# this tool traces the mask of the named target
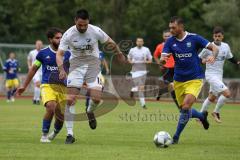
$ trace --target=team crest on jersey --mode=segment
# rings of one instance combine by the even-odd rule
[[[47,56],[46,59],[50,59],[50,56]]]
[[[177,45],[175,44],[173,44],[173,47],[177,47]]]
[[[187,47],[190,48],[191,46],[191,42],[187,42]]]
[[[86,41],[89,43],[91,40],[91,38],[87,38]]]

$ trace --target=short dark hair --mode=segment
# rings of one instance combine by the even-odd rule
[[[180,17],[176,16],[173,16],[172,18],[171,16],[170,23],[172,23],[176,22],[178,24],[184,24],[184,20]]]
[[[85,20],[89,20],[89,14],[87,10],[85,9],[81,9],[77,11],[75,17],[75,19],[80,19],[78,18]]]
[[[166,33],[167,33],[171,31],[169,29],[165,29],[164,31],[163,29],[163,34]]]
[[[61,29],[54,27],[50,28],[49,28],[46,34],[48,39],[51,38],[52,38],[58,33],[63,33]]]
[[[221,33],[224,34],[224,31],[222,27],[220,26],[215,26],[213,30],[213,34]]]

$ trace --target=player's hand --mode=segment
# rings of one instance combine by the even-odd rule
[[[238,61],[237,64],[240,65],[240,61]]]
[[[123,53],[119,53],[116,55],[119,62],[121,63],[125,63],[126,61],[126,59]]]
[[[211,64],[213,64],[215,61],[215,57],[213,56],[208,56],[206,60],[206,63]]]
[[[20,96],[26,89],[27,88],[21,87],[17,89],[15,93],[15,95]]]
[[[64,69],[60,69],[59,74],[59,79],[62,80],[66,79],[67,75],[67,74]]]
[[[107,69],[106,72],[107,75],[111,74],[110,73],[109,69]]]

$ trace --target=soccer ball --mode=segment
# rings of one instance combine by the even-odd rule
[[[167,148],[170,144],[171,146],[172,140],[172,139],[169,133],[165,131],[159,131],[161,132],[157,132],[154,137],[154,144],[158,147],[163,148]]]

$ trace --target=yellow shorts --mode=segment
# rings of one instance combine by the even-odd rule
[[[191,94],[197,98],[201,90],[203,84],[203,80],[201,79],[194,79],[196,80],[185,81],[187,82],[182,82],[174,81],[174,86],[176,97],[177,100],[179,105],[181,106],[182,105],[186,94]]]
[[[59,104],[60,104],[61,109],[62,108],[64,108],[66,103],[66,87],[62,85],[52,84],[43,84],[40,86],[41,92],[42,101],[44,105],[48,102],[51,101],[55,101]]]
[[[5,87],[8,88],[17,88],[19,85],[19,81],[16,77],[15,79],[10,79],[6,80]]]

